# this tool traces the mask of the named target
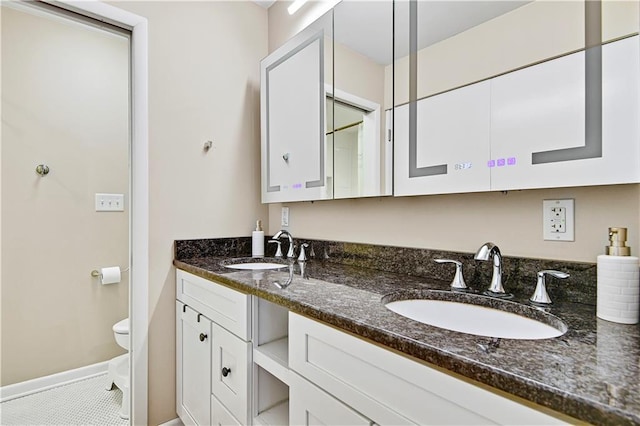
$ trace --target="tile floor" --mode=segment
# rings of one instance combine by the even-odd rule
[[[122,392],[116,388],[111,391],[106,391],[107,373],[37,393],[7,401],[0,404],[0,425],[7,426],[21,425],[25,426],[56,425],[64,426],[87,425],[105,426],[110,425],[128,425],[128,420],[122,419],[119,415],[122,397]]]

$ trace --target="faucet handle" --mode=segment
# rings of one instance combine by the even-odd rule
[[[561,271],[553,270],[542,270],[537,273],[537,282],[536,287],[534,293],[530,299],[533,304],[546,305],[551,304],[552,302],[546,290],[546,284],[545,279],[546,275],[550,275],[558,278],[565,279],[569,277],[569,274]]]
[[[305,252],[305,248],[310,246],[309,245],[308,243],[302,243],[300,246],[300,253],[298,259],[298,261],[306,261],[307,259],[306,253]]]
[[[463,266],[461,262],[455,260],[447,259],[434,259],[435,262],[440,263],[454,263],[456,266],[456,271],[453,280],[451,284],[451,288],[459,290],[463,289],[467,289],[466,283],[465,283],[462,270]]]
[[[267,243],[275,243],[277,244],[277,248],[276,252],[275,257],[282,258],[283,256],[281,248],[281,243],[279,240],[271,239],[267,241],[269,242]]]

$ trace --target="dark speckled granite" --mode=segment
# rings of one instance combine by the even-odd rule
[[[199,252],[186,242],[176,242],[176,267],[284,306],[292,311],[309,316],[411,356],[589,423],[610,425],[640,424],[640,327],[636,325],[622,325],[596,319],[594,307],[573,296],[574,290],[551,295],[555,303],[545,310],[568,325],[568,331],[559,338],[538,340],[493,339],[454,332],[422,324],[396,314],[385,308],[382,301],[432,290],[447,290],[452,271],[442,272],[448,265],[439,265],[423,258],[452,257],[456,254],[424,250],[391,248],[398,256],[395,260],[384,258],[374,265],[376,254],[384,250],[380,247],[313,241],[315,258],[305,263],[305,278],[300,276],[300,264],[293,264],[294,278],[290,286],[280,290],[274,283],[283,283],[289,275],[288,271],[232,271],[221,265],[231,257],[247,256],[250,251],[236,250],[241,245],[222,239],[197,244],[216,247]],[[555,262],[505,259],[512,277],[547,268]],[[595,266],[577,264],[576,275],[591,276],[591,284],[576,284],[576,289],[595,288]],[[535,281],[532,275],[532,285],[523,286],[526,291],[514,291],[515,286],[506,288],[515,293],[514,303],[525,304]],[[472,284],[473,277],[485,275],[484,264],[477,273],[469,267],[464,277]],[[552,268],[565,270],[575,264],[564,262],[555,264]],[[231,253],[220,256],[199,255],[208,251]],[[558,287],[569,284],[552,282],[550,287]],[[400,273],[388,272],[395,264]],[[400,262],[403,257],[409,259],[407,263]],[[187,252],[190,257],[177,257]],[[527,305],[516,309],[531,309]]]
[[[463,263],[463,274],[467,285],[479,290],[486,289],[491,280],[492,270],[492,263],[473,260],[474,253],[466,253],[421,249],[305,239],[296,239],[297,244],[309,242],[308,256],[313,259],[323,259],[330,262],[420,277],[451,281],[456,268],[451,264],[438,264],[432,260],[439,258],[452,259]],[[525,298],[531,296],[535,288],[537,271],[553,269],[570,273],[569,279],[562,280],[551,277],[547,277],[547,291],[553,301],[568,301],[596,305],[596,263],[589,263],[507,257],[503,252],[503,282],[506,291]],[[236,257],[251,256],[251,238],[247,237],[201,240],[188,240],[176,241],[175,250],[175,258],[179,260],[200,257]],[[270,237],[265,237],[265,245],[266,257],[272,257],[275,253],[275,245],[266,243]],[[287,247],[284,241],[283,252],[286,253]]]

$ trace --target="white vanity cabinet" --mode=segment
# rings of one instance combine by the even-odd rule
[[[185,424],[207,425],[212,424],[250,424],[251,359],[250,296],[181,270],[177,270],[176,315],[176,375],[177,413]]]
[[[289,311],[285,307],[258,297],[245,294],[178,269],[176,310],[177,330],[177,412],[184,423],[190,425],[325,425],[482,424],[567,424],[564,416],[523,401],[433,366],[423,363],[317,321]],[[198,304],[197,309],[188,303]]]

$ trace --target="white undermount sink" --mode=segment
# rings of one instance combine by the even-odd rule
[[[398,300],[385,303],[386,308],[398,314],[422,323],[449,330],[475,335],[489,337],[515,339],[544,339],[557,337],[563,335],[567,330],[566,324],[554,316],[527,306],[521,307],[525,312],[530,309],[531,315],[540,317],[535,319],[528,316],[487,306],[450,300],[440,300],[429,298],[422,298],[418,299]],[[508,304],[516,305],[511,302],[502,302]],[[480,298],[482,296],[470,296]],[[500,303],[492,301],[488,303]]]
[[[225,264],[224,266],[228,268],[234,269],[245,270],[270,270],[287,268],[287,265],[269,262],[249,262],[245,263]]]

